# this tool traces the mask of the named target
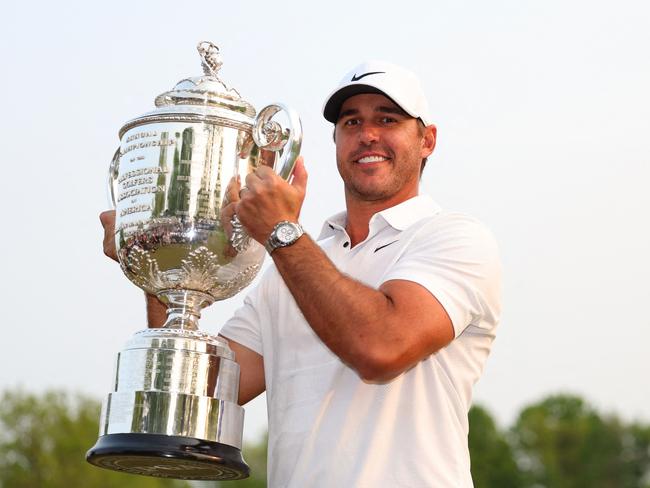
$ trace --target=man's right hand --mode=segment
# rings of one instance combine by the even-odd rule
[[[115,210],[109,210],[101,213],[99,217],[104,230],[103,249],[105,255],[114,260],[118,261],[115,243],[115,221],[116,215]]]

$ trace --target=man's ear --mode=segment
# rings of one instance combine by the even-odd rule
[[[433,151],[435,147],[437,139],[437,129],[434,124],[424,127],[424,130],[422,142],[422,157],[425,158],[429,156]]]

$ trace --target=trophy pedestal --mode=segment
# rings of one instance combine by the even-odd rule
[[[135,334],[118,356],[113,389],[103,401],[98,442],[87,452],[87,461],[100,467],[137,474],[167,478],[205,480],[232,480],[246,478],[250,472],[241,455],[244,409],[238,405],[239,367],[227,343],[219,337],[196,330],[165,328],[143,330]]]
[[[168,478],[196,480],[235,480],[249,477],[250,471],[242,457],[240,450],[232,446],[200,439],[168,435],[131,433],[133,434],[112,434],[101,436],[95,445],[87,453],[87,461],[100,467],[136,474]]]

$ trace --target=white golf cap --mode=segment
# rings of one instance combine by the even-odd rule
[[[412,117],[421,119],[425,126],[431,125],[433,122],[427,100],[422,89],[421,83],[415,74],[399,66],[390,63],[379,61],[368,61],[356,67],[343,77],[339,85],[326,99],[323,109],[323,114],[326,120],[336,124],[342,105],[346,99],[357,94],[370,93],[379,93],[388,97]]]

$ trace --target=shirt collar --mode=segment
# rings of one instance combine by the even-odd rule
[[[338,213],[325,220],[320,233],[318,240],[322,240],[332,236],[338,231],[345,231],[345,227],[347,212],[343,210],[343,212]]]
[[[373,230],[379,230],[382,222],[400,231],[405,230],[413,224],[425,217],[434,215],[438,213],[443,209],[427,195],[419,195],[397,205],[384,210],[373,215],[369,223],[371,234],[374,234]],[[343,211],[327,219],[323,225],[318,240],[324,239],[333,235],[338,231],[345,231],[346,218],[347,213]]]

